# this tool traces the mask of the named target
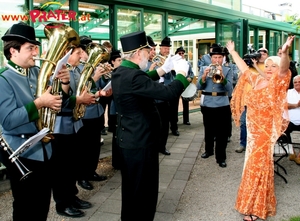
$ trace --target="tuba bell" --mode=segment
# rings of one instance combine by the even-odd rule
[[[75,30],[68,26],[62,23],[54,23],[56,22],[45,25],[44,32],[48,40],[48,50],[44,58],[42,63],[38,77],[37,93],[37,97],[41,96],[47,89],[49,80],[55,67],[57,62],[63,57],[65,51],[70,44],[75,45],[79,45],[80,41],[79,36]],[[37,126],[40,131],[44,128],[49,128],[49,134],[45,136],[42,140],[44,142],[48,142],[54,137],[50,134],[53,133],[56,117],[57,112],[49,108],[43,107],[38,111],[40,116],[37,122]],[[53,79],[52,86],[51,94],[56,95],[60,94],[60,84],[59,79]]]
[[[207,76],[207,77],[211,77],[213,82],[216,83],[222,83],[224,79],[223,75],[221,75],[220,70],[217,68],[221,65],[217,64],[211,64],[209,65],[210,69],[210,70]]]
[[[92,42],[87,45],[86,50],[86,51],[88,55],[88,60],[86,61],[81,73],[80,79],[78,85],[76,92],[76,96],[79,96],[85,89],[86,86],[89,93],[92,86],[92,81],[90,80],[91,76],[94,72],[99,63],[103,63],[108,61],[110,57],[110,54],[107,49],[103,46],[99,44]],[[82,104],[76,104],[75,108],[73,110],[73,116],[75,120],[77,120],[83,117],[85,113],[86,107],[86,105]]]

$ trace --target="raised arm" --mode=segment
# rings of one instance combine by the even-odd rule
[[[229,52],[232,56],[233,59],[241,73],[244,73],[248,68],[247,64],[244,61],[235,50],[235,48],[234,41],[228,41],[226,45],[227,48]]]
[[[289,36],[286,41],[284,45],[282,47],[282,54],[279,69],[279,77],[284,77],[286,75],[290,65],[289,52],[289,48],[292,44],[293,40],[294,40],[295,36]]]

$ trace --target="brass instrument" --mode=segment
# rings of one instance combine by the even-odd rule
[[[152,60],[153,63],[157,63],[157,64],[159,67],[163,65],[166,59],[166,57],[160,55],[156,55]]]
[[[80,41],[79,36],[75,30],[68,26],[64,24],[60,23],[50,23],[45,26],[44,31],[45,34],[48,39],[48,50],[45,56],[44,61],[40,69],[38,78],[37,93],[37,97],[40,97],[46,90],[48,86],[48,82],[53,72],[57,62],[63,57],[65,51],[69,45],[79,45]],[[37,122],[38,129],[41,130],[44,128],[50,128],[49,134],[42,139],[43,142],[48,142],[54,137],[50,135],[54,130],[55,120],[58,112],[49,108],[44,107],[39,110],[39,118]],[[59,79],[53,79],[52,86],[51,94],[55,95],[59,95],[60,85]]]
[[[107,49],[103,46],[99,44],[93,42],[89,44],[88,43],[86,50],[86,51],[89,56],[87,61],[86,61],[82,71],[81,74],[76,93],[76,96],[78,96],[82,94],[82,93],[85,89],[86,86],[89,93],[92,85],[92,81],[90,79],[91,76],[94,72],[96,68],[99,63],[103,63],[108,61],[110,57],[110,54]],[[76,105],[73,111],[73,116],[75,120],[77,120],[83,117],[85,113],[86,107],[86,105],[82,104],[76,104]]]
[[[207,77],[211,77],[213,82],[216,83],[222,83],[224,79],[223,75],[221,75],[220,70],[217,68],[221,65],[217,64],[211,64],[209,65],[210,69],[210,70],[207,76]]]
[[[98,66],[100,66],[108,73],[106,73],[102,76],[106,79],[111,79],[111,72],[115,69],[109,65],[103,64],[102,63]]]
[[[32,173],[32,171],[29,171],[23,163],[19,160],[19,156],[22,152],[19,153],[19,154],[13,157],[11,158],[11,162],[15,164],[22,175],[21,179],[19,180],[23,180],[27,178],[30,173]],[[5,139],[3,138],[1,134],[0,135],[0,146],[2,146],[3,150],[7,152],[10,157],[14,152],[13,149],[9,146]],[[27,148],[25,145],[24,148]]]

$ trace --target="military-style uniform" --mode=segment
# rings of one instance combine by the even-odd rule
[[[175,80],[167,87],[154,81],[159,79],[159,75],[154,71],[147,73],[141,71],[138,65],[127,60],[124,60],[121,65],[112,75],[112,85],[114,96],[114,100],[118,113],[117,142],[121,150],[122,162],[121,170],[122,178],[122,208],[121,217],[122,221],[153,220],[155,215],[158,193],[159,166],[158,157],[158,142],[160,138],[160,117],[156,108],[154,99],[163,100],[172,100],[177,99],[189,82],[181,75],[177,75]]]

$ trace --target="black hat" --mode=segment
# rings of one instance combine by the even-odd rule
[[[150,37],[152,36],[146,36],[147,38],[148,43],[151,47],[155,47],[158,45],[156,44],[155,44],[152,38]]]
[[[210,52],[210,56],[215,55],[223,55],[223,57],[226,53],[225,48],[220,45],[217,46],[219,47],[212,47],[212,51]]]
[[[36,41],[35,31],[34,28],[26,24],[26,23],[21,22],[16,24],[15,24],[9,29],[7,31],[1,39],[4,41],[9,41],[13,40],[22,41],[28,42],[36,45],[40,45],[41,43],[38,41]]]
[[[177,47],[175,54],[176,54],[181,51],[183,51],[185,54],[185,49],[184,51],[183,47],[179,47],[178,49]]]
[[[113,50],[110,54],[109,64],[110,62],[111,64],[111,61],[116,59],[117,58],[121,58],[121,51],[119,50]]]
[[[212,48],[220,47],[222,45],[220,43],[216,44],[218,43],[214,43],[209,47]]]
[[[160,45],[158,46],[164,46],[171,47],[172,45],[171,46],[171,41],[169,37],[167,35],[162,41]]]
[[[84,50],[86,50],[87,45],[92,42],[92,39],[90,37],[83,35],[85,36],[80,36],[80,45],[79,46]]]
[[[123,53],[130,53],[136,50],[144,48],[150,48],[152,47],[148,44],[145,31],[137,31],[139,32],[135,32],[125,35],[121,36],[120,39],[122,47]]]

